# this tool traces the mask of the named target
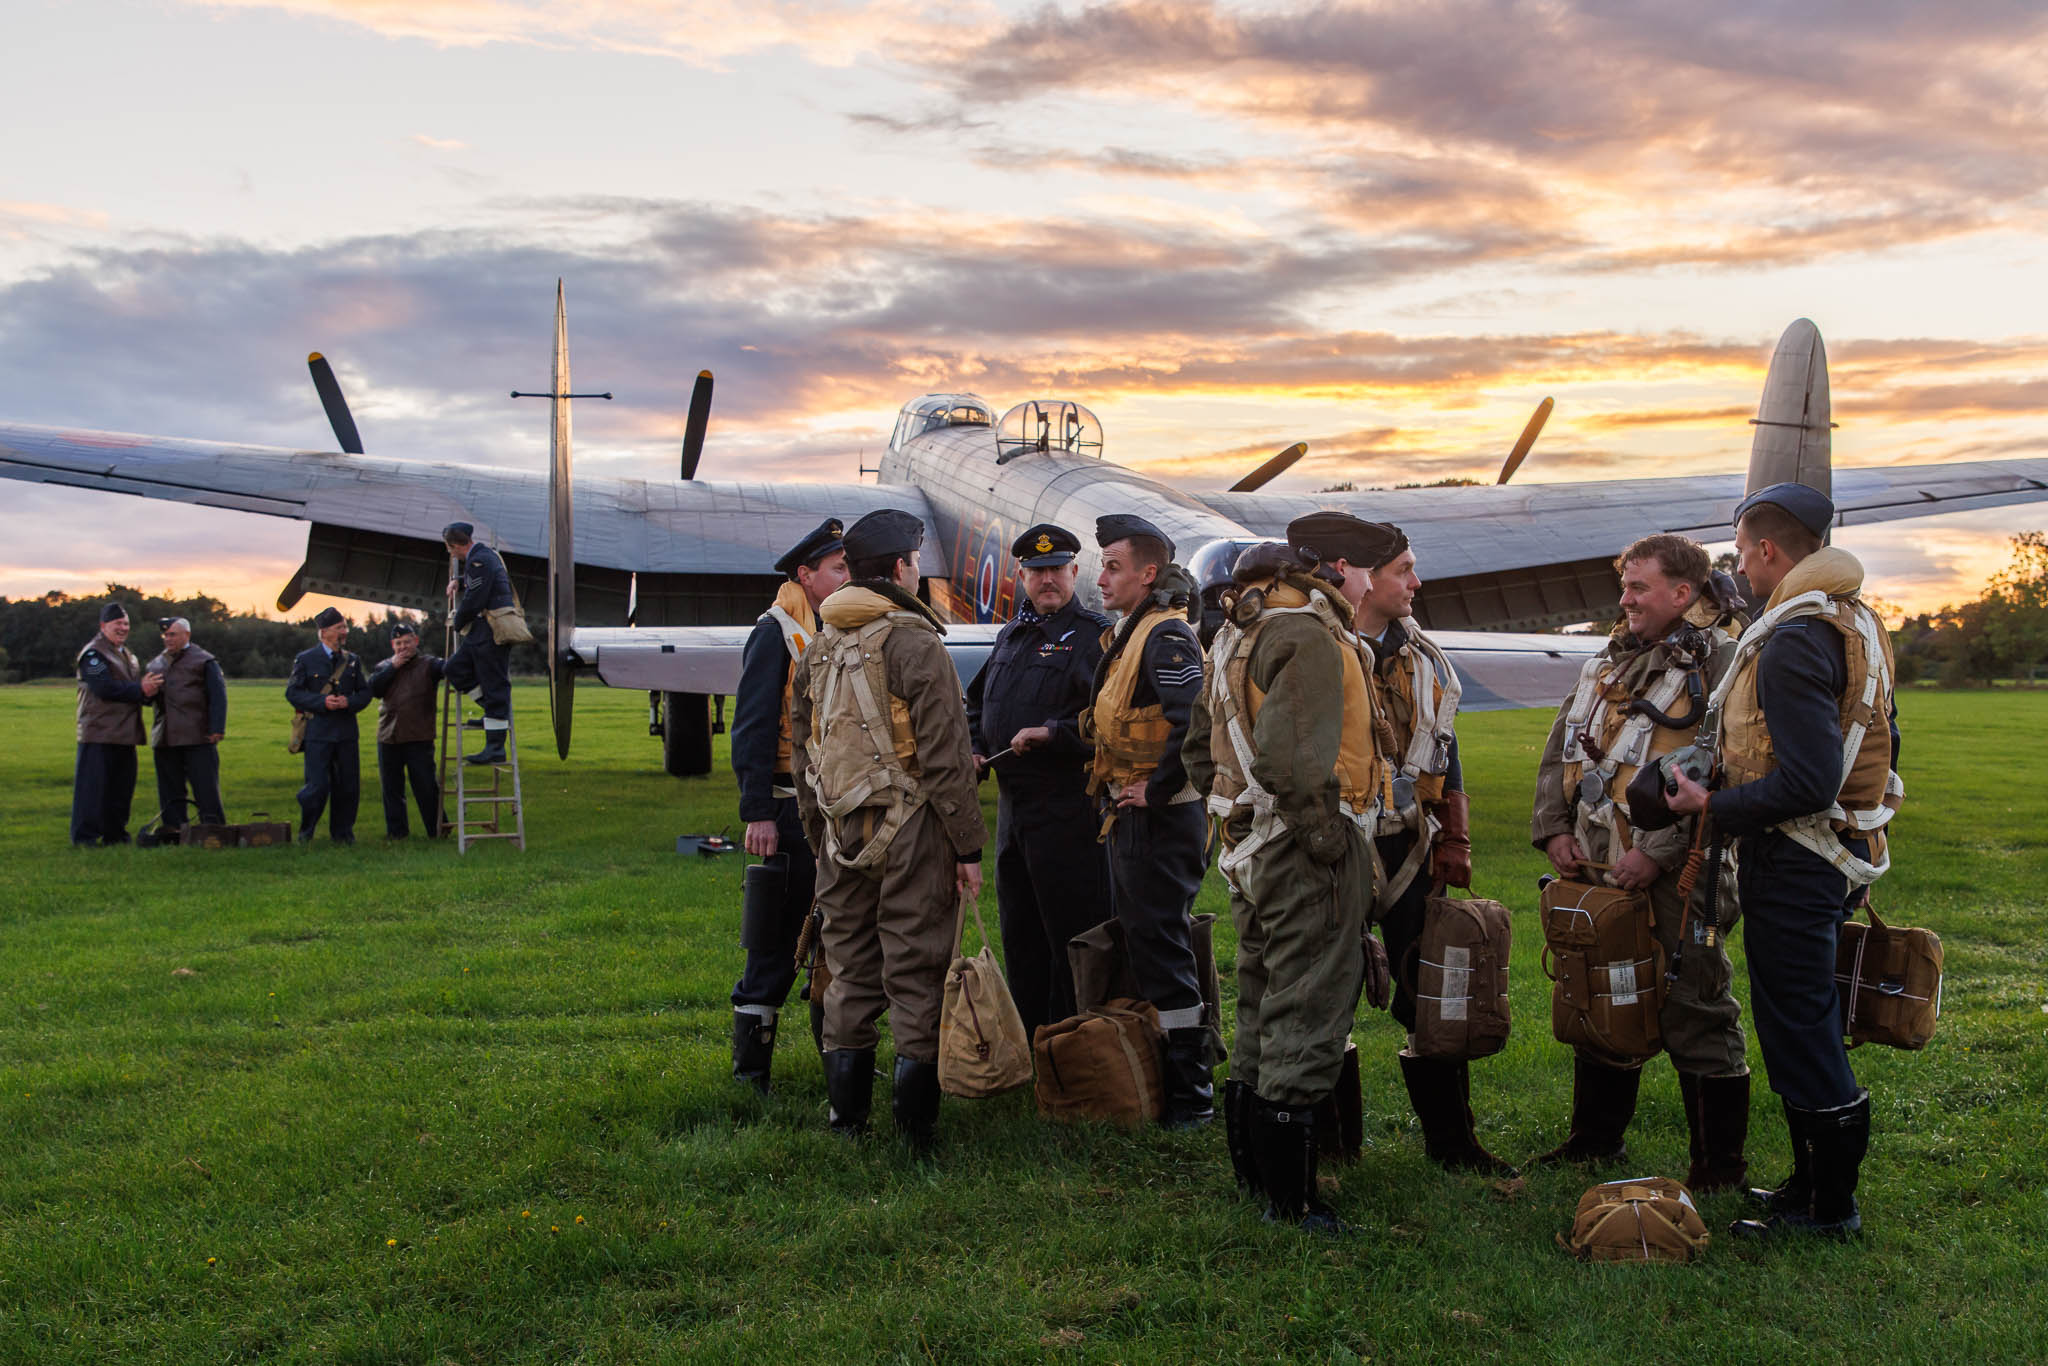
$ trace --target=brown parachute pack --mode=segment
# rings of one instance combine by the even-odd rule
[[[1684,1185],[1672,1178],[1652,1177],[1612,1181],[1593,1186],[1580,1197],[1569,1237],[1559,1236],[1558,1242],[1582,1261],[1689,1262],[1702,1254],[1709,1240],[1708,1232]]]
[[[1403,977],[1416,1004],[1413,1050],[1421,1056],[1452,1060],[1469,1060],[1493,1055],[1505,1046],[1510,1028],[1508,981],[1511,934],[1508,908],[1496,900],[1452,898],[1440,887],[1426,902],[1421,936],[1403,963]]]
[[[1941,941],[1934,932],[1919,928],[1890,926],[1880,920],[1873,907],[1866,905],[1869,925],[1850,920],[1840,926],[1836,978],[1844,1035],[1852,1048],[1868,1041],[1908,1050],[1921,1049],[1932,1037],[1940,1011],[1943,955]]]
[[[1552,1028],[1558,1041],[1590,1050],[1615,1064],[1630,1064],[1652,1057],[1662,1049],[1660,1014],[1664,990],[1665,956],[1655,937],[1649,900],[1639,892],[1555,878],[1544,885],[1539,902],[1545,940],[1544,967],[1552,982]]]

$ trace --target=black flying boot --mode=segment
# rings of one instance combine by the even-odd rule
[[[1251,1101],[1253,1153],[1260,1185],[1270,1199],[1264,1218],[1269,1221],[1291,1223],[1307,1231],[1330,1236],[1344,1236],[1354,1231],[1320,1200],[1316,1185],[1317,1153],[1313,1106],[1281,1107],[1254,1095]]]
[[[1742,1189],[1748,1172],[1744,1153],[1748,1123],[1750,1086],[1748,1073],[1735,1076],[1709,1077],[1679,1072],[1679,1081],[1690,1133],[1690,1166],[1685,1184],[1696,1195]]]
[[[1751,1187],[1747,1193],[1751,1202],[1769,1214],[1797,1213],[1810,1215],[1813,1201],[1812,1174],[1812,1146],[1806,1123],[1807,1112],[1797,1109],[1781,1098],[1793,1160],[1792,1173],[1776,1188]]]
[[[1860,1164],[1867,1153],[1870,1128],[1870,1100],[1866,1089],[1850,1104],[1823,1111],[1800,1111],[1800,1119],[1810,1143],[1811,1212],[1789,1210],[1773,1213],[1767,1220],[1740,1220],[1730,1226],[1730,1234],[1738,1238],[1773,1241],[1788,1237],[1805,1236],[1846,1240],[1860,1234],[1862,1224],[1854,1193],[1860,1178]]]
[[[504,763],[507,758],[502,730],[487,732],[487,738],[484,747],[476,753],[465,756],[464,762],[470,765],[484,765]]]
[[[899,1056],[895,1059],[892,1083],[892,1114],[897,1132],[917,1157],[930,1156],[936,1144],[936,1128],[941,1094],[937,1061],[919,1061]]]
[[[1163,1085],[1165,1100],[1160,1126],[1172,1130],[1189,1129],[1209,1124],[1214,1118],[1213,1093],[1209,1047],[1211,1033],[1206,1026],[1196,1025],[1168,1031],[1165,1039]]]
[[[733,1017],[732,1057],[734,1078],[748,1083],[764,1096],[770,1091],[770,1070],[776,1031],[776,1018],[735,1009]]]
[[[1562,1144],[1530,1160],[1533,1165],[1572,1163],[1601,1166],[1626,1162],[1628,1155],[1624,1136],[1636,1110],[1641,1076],[1640,1068],[1616,1068],[1575,1052],[1573,1100],[1569,1134]]]
[[[863,1049],[830,1049],[822,1054],[829,1105],[828,1123],[833,1132],[853,1139],[867,1133],[872,1098],[875,1050],[871,1047]]]
[[[1513,1178],[1517,1173],[1513,1166],[1489,1153],[1476,1138],[1476,1120],[1469,1104],[1469,1066],[1464,1062],[1426,1058],[1403,1049],[1398,1058],[1411,1103],[1422,1127],[1427,1155],[1445,1169],[1476,1172],[1500,1178]]]
[[[1232,1078],[1224,1084],[1224,1111],[1226,1126],[1226,1144],[1237,1185],[1244,1192],[1255,1197],[1264,1194],[1253,1149],[1252,1122],[1253,1090],[1247,1083]]]

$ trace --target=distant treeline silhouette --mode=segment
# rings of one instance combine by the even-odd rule
[[[185,617],[191,622],[194,642],[218,657],[227,676],[240,679],[285,678],[296,654],[316,642],[310,614],[295,623],[230,611],[224,602],[204,594],[180,598],[155,595],[129,585],[109,584],[103,594],[75,597],[57,591],[24,600],[0,598],[0,682],[73,676],[76,656],[97,631],[99,609],[109,598],[123,603],[134,623],[127,647],[145,663],[161,649],[160,618]],[[419,629],[426,650],[442,654],[445,612],[424,614],[359,606],[349,611],[352,623],[345,646],[373,664],[389,656],[390,627],[400,621],[410,621]],[[514,648],[510,661],[514,673],[544,672],[544,654],[533,644]]]

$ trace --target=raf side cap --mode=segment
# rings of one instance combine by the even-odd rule
[[[1071,532],[1052,524],[1039,524],[1026,530],[1011,544],[1010,551],[1022,567],[1042,568],[1063,566],[1073,561],[1080,548],[1080,542]]]
[[[1745,497],[1735,510],[1732,522],[1738,524],[1749,510],[1761,504],[1774,504],[1782,508],[1816,536],[1826,538],[1836,513],[1834,505],[1828,496],[1806,485],[1794,482],[1780,482],[1766,487]]]
[[[1369,521],[1341,511],[1317,511],[1297,518],[1287,526],[1287,543],[1304,559],[1320,564],[1342,559],[1353,565],[1375,570],[1389,563],[1409,547],[1409,540],[1401,529],[1391,524]]]
[[[444,543],[450,540],[465,541],[474,540],[474,529],[473,524],[462,521],[455,521],[444,526],[442,536]]]
[[[921,547],[924,531],[923,520],[914,514],[896,509],[882,509],[867,513],[844,531],[843,546],[851,560],[863,560],[890,555],[904,555]]]
[[[838,519],[830,517],[788,550],[775,562],[774,569],[786,577],[793,576],[799,567],[813,563],[827,555],[844,548],[844,527]]]
[[[1135,536],[1149,536],[1163,543],[1170,561],[1175,553],[1174,541],[1154,524],[1142,517],[1126,514],[1097,517],[1096,538],[1099,546],[1104,547]]]
[[[410,622],[400,621],[392,625],[388,633],[391,638],[410,635],[417,636],[417,630]]]
[[[316,629],[326,629],[337,624],[341,624],[345,619],[341,613],[333,607],[329,606],[321,610],[313,619],[313,623]]]
[[[128,614],[124,605],[117,601],[109,600],[100,610],[98,619],[100,624],[105,624],[127,618]]]

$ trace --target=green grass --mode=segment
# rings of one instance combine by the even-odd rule
[[[1903,699],[1908,795],[1880,905],[1893,920],[1935,927],[1947,945],[1946,1017],[1924,1053],[1857,1052],[1876,1105],[1862,1244],[1754,1252],[1718,1238],[1694,1268],[1582,1268],[1554,1246],[1587,1177],[1540,1171],[1519,1192],[1442,1174],[1425,1161],[1391,1058],[1399,1034],[1384,1014],[1361,1015],[1369,1149],[1331,1198],[1364,1233],[1337,1245],[1266,1226],[1232,1191],[1220,1132],[1124,1134],[1041,1126],[1026,1095],[945,1106],[939,1162],[915,1165],[886,1136],[852,1147],[825,1134],[820,1066],[792,1028],[777,1059],[777,1095],[757,1103],[725,1075],[741,863],[676,857],[672,836],[736,825],[730,775],[680,783],[662,776],[638,695],[584,690],[575,759],[528,761],[530,852],[384,844],[371,797],[355,849],[72,851],[66,843],[72,744],[68,688],[0,688],[0,1265],[0,1362],[1085,1361],[2040,1361],[2046,1358],[2043,1200],[2048,858],[2048,693],[1910,694]],[[1473,1073],[1484,1141],[1516,1158],[1557,1141],[1567,1108],[1569,1056],[1550,1039],[1534,918],[1516,917],[1515,1038]],[[1523,712],[1470,718],[1463,727],[1481,891],[1529,912],[1540,858],[1526,844],[1527,794],[1547,718]],[[296,781],[276,685],[236,685],[224,766],[230,811],[290,812]],[[1686,1136],[1670,1069],[1653,1062],[1631,1142],[1639,1169],[1683,1175]],[[1786,1167],[1783,1122],[1760,1083],[1751,1155],[1761,1177]],[[517,700],[537,752],[545,697],[525,686]],[[1738,1202],[1717,1196],[1705,1208],[1717,1232]],[[1213,877],[1202,907],[1225,909]]]

